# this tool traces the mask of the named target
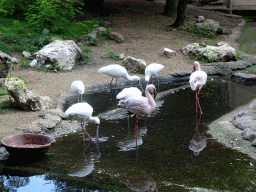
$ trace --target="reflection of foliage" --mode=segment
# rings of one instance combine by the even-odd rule
[[[8,177],[4,175],[1,175],[0,178],[0,185],[2,190],[5,191],[5,190],[8,191],[15,191],[15,187],[16,188],[22,187],[28,185],[30,180],[29,181],[29,177],[24,177],[12,176],[8,176]]]
[[[207,83],[204,85],[200,92],[200,97],[204,97],[208,98],[208,99],[212,97],[214,92],[214,88],[215,88],[217,87],[219,83],[216,81],[212,82],[211,84]]]

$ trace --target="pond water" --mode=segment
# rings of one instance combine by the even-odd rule
[[[100,143],[93,143],[83,140],[81,131],[56,139],[56,143],[43,158],[37,161],[25,162],[15,159],[9,158],[0,162],[0,184],[1,191],[113,191],[192,191],[199,188],[228,191],[256,191],[255,167],[256,163],[252,158],[235,150],[227,148],[213,139],[207,133],[209,123],[254,98],[256,91],[254,86],[244,86],[226,79],[216,79],[211,77],[200,93],[200,102],[203,114],[196,132],[197,123],[195,109],[195,93],[186,86],[180,89],[172,91],[157,101],[158,107],[150,117],[144,117],[139,120],[138,143],[137,148],[134,127],[136,118],[129,118],[125,115],[118,115],[118,112],[108,116],[101,113],[111,110],[116,109],[115,90],[105,90],[92,94],[85,95],[83,99],[94,107],[94,116],[100,113],[101,121],[99,137],[108,137],[107,141]],[[179,86],[185,83],[175,84],[160,84],[161,92]],[[86,128],[90,135],[95,135],[95,126],[90,125]],[[66,103],[66,108],[77,100],[71,99]],[[197,152],[191,150],[198,144]]]
[[[256,22],[249,22],[243,30],[241,36],[238,40],[238,41],[240,44],[240,50],[248,54],[255,55],[256,55],[256,35],[255,37],[256,31]]]

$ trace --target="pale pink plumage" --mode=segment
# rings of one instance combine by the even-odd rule
[[[133,113],[139,115],[144,115],[148,116],[150,113],[154,111],[156,104],[149,92],[156,94],[156,89],[154,85],[151,84],[146,87],[145,93],[146,97],[141,96],[137,96],[129,97],[124,100],[120,100],[117,107],[122,108],[124,108]]]
[[[190,81],[189,79],[190,86],[193,91],[196,91],[196,112],[199,106],[200,111],[201,115],[202,113],[199,101],[198,95],[201,89],[205,84],[207,80],[207,74],[203,71],[201,69],[200,64],[196,61],[195,60],[194,65],[193,69],[194,71],[190,76]]]

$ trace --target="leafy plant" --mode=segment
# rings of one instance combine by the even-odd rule
[[[36,0],[35,4],[31,5],[29,5],[28,13],[26,13],[26,19],[30,25],[39,30],[44,30],[42,29],[46,28],[55,33],[59,34],[63,32],[64,26],[70,24],[70,21],[66,18],[71,17],[75,17],[76,13],[83,14],[80,7],[74,8],[74,4],[80,3],[79,1],[75,0],[54,0],[50,1],[46,0]]]
[[[242,60],[242,53],[237,51],[236,52],[236,56],[237,60]]]
[[[6,45],[8,44],[3,43],[5,42],[0,41],[0,50],[5,53],[8,54],[10,54],[10,48]]]
[[[29,65],[29,63],[30,61],[28,59],[24,58],[21,59],[21,63],[19,67],[20,69],[24,69],[32,67]]]
[[[81,59],[80,64],[87,64],[89,60],[89,57],[83,54],[81,54]]]
[[[111,28],[107,28],[105,32],[101,32],[100,35],[103,36],[107,36],[114,30]]]
[[[119,54],[115,53],[109,49],[104,50],[107,52],[106,55],[106,57],[109,57],[115,60],[119,60]]]

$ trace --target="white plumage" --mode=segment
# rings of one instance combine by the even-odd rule
[[[190,86],[193,91],[198,90],[198,95],[201,89],[205,84],[207,80],[207,74],[203,71],[201,69],[200,65],[196,60],[194,63],[194,68],[193,66],[194,71],[190,76],[190,81],[189,79]]]
[[[202,113],[202,111],[200,106],[199,99],[198,95],[201,89],[205,84],[207,80],[207,74],[203,71],[201,69],[199,62],[195,61],[194,64],[193,68],[194,72],[190,75],[190,79],[189,81],[191,89],[196,92],[196,112],[198,111],[198,107],[199,108],[201,115]]]
[[[81,120],[81,125],[83,133],[86,133],[90,140],[94,140],[86,131],[84,127],[85,121],[89,121],[90,123],[94,123],[97,127],[97,131],[99,128],[100,121],[98,117],[92,117],[93,109],[88,103],[76,103],[69,107],[65,112],[66,115],[68,116],[72,116],[80,120]],[[83,134],[83,138],[84,140],[84,136]]]
[[[79,80],[75,81],[73,81],[71,85],[71,90],[73,91],[77,91],[80,93],[78,94],[83,94],[85,89],[83,82]]]
[[[138,96],[142,96],[142,92],[136,87],[132,87],[128,88],[124,88],[116,97],[116,99],[125,99],[129,97]]]
[[[153,76],[151,75],[155,75],[157,78],[157,83],[158,81],[158,74],[164,67],[163,65],[155,63],[151,63],[153,64],[148,65],[145,70],[145,79],[146,83],[149,83],[149,79]]]
[[[107,74],[108,75],[112,77],[111,84],[114,77],[115,79],[116,77],[116,82],[118,78],[122,78],[126,79],[130,81],[135,81],[140,82],[140,78],[137,76],[130,76],[125,68],[120,65],[116,64],[113,64],[106,66],[99,69],[98,72],[99,73]]]
[[[93,109],[88,103],[76,103],[69,107],[65,112],[66,115],[69,116],[73,116],[78,119],[88,121],[95,124],[100,124],[100,121],[98,117],[92,117]]]

